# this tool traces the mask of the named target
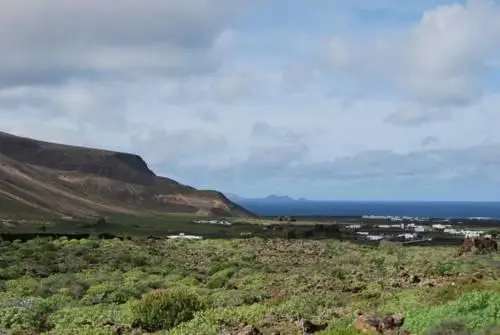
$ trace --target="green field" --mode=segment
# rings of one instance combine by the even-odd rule
[[[105,215],[105,224],[97,224],[98,218],[83,219],[39,218],[28,220],[13,220],[8,224],[0,225],[0,234],[9,235],[42,235],[53,236],[66,235],[70,237],[74,234],[89,234],[93,235],[104,234],[111,235],[122,238],[143,237],[164,237],[168,235],[182,233],[194,235],[200,235],[206,238],[239,238],[243,236],[253,236],[269,238],[287,238],[292,235],[296,238],[325,237],[324,231],[315,231],[318,227],[314,226],[308,222],[297,222],[293,224],[280,224],[275,218],[273,227],[260,224],[254,224],[258,221],[238,218],[213,218],[201,217],[185,214],[174,214],[153,216],[115,215]],[[209,220],[216,219],[224,220],[234,223],[230,226],[204,223],[196,223],[195,220]],[[328,231],[338,230],[338,226],[329,226]],[[269,219],[265,221],[260,223],[268,223],[274,221]]]
[[[0,249],[0,332],[8,334],[120,334],[156,333],[161,334],[219,334],[222,328],[236,326],[243,322],[252,324],[265,334],[300,334],[294,320],[301,317],[317,323],[327,323],[329,327],[316,334],[358,334],[350,327],[357,312],[403,313],[406,317],[405,328],[415,334],[473,334],[452,329],[466,326],[479,333],[491,326],[500,325],[500,283],[496,280],[500,274],[500,255],[473,255],[455,259],[455,249],[444,247],[402,247],[390,244],[377,247],[362,246],[340,241],[270,240],[258,238],[231,240],[203,240],[199,241],[153,240],[143,238],[102,240],[96,239],[74,240],[63,239],[36,239],[23,243],[2,241]],[[408,279],[417,276],[420,282]]]

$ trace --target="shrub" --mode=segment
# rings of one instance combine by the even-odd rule
[[[101,304],[102,305],[89,306],[81,307],[83,306],[67,307],[63,308],[51,314],[48,318],[49,323],[54,325],[53,334],[64,334],[66,330],[74,330],[74,332],[67,332],[70,334],[80,334],[75,330],[90,326],[96,328],[112,324],[127,324],[132,322],[132,320],[129,309],[129,305]],[[86,332],[86,334],[93,334],[95,333],[90,333]]]
[[[19,301],[14,300],[0,308],[0,329],[5,329],[13,331],[35,331],[37,334],[48,330],[52,328],[52,326],[47,320],[48,315],[54,310],[54,307],[49,306],[49,304],[38,301],[25,300]]]
[[[340,328],[336,328],[325,332],[324,334],[327,335],[361,335],[362,333],[350,327],[344,327]]]
[[[464,324],[473,331],[477,331],[490,326],[500,325],[500,294],[495,292],[486,292],[470,292],[462,294],[457,300],[441,305],[423,310],[419,309],[409,312],[405,324],[410,330],[419,333],[423,333],[441,324],[443,320],[459,322]]]
[[[297,237],[296,231],[293,229],[287,232],[287,239],[296,239]]]
[[[430,330],[426,335],[473,335],[466,324],[462,322],[458,321],[445,321]]]
[[[314,231],[312,230],[305,230],[303,233],[303,237],[307,239],[313,237],[314,235]]]
[[[430,276],[434,275],[443,276],[452,276],[457,274],[456,267],[455,269],[455,264],[451,262],[442,261],[438,261],[437,263],[432,265],[429,269],[427,269],[425,274]]]
[[[226,286],[228,282],[231,278],[234,275],[235,271],[233,268],[229,268],[220,271],[212,275],[210,279],[207,283],[207,287],[213,289],[222,288]]]
[[[196,314],[193,319],[188,322],[183,323],[169,332],[169,335],[204,334],[202,335],[216,335],[221,334],[220,329],[221,324],[232,325],[237,325],[241,323],[256,324],[265,317],[265,315],[268,310],[265,306],[258,304],[253,305],[227,308],[218,308],[205,310],[197,313]]]
[[[386,252],[387,254],[392,255],[398,253],[400,253],[404,247],[402,243],[400,242],[395,242],[386,240],[382,240],[379,244],[379,249]]]
[[[107,225],[107,222],[105,218],[103,217],[99,217],[96,221],[84,223],[82,226],[84,228],[101,228]]]
[[[206,308],[206,302],[201,299],[196,293],[183,289],[176,289],[174,290],[155,290],[144,295],[133,308],[133,313],[136,324],[146,330],[150,331],[167,330],[192,319],[195,312]]]

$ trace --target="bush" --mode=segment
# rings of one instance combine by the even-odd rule
[[[464,325],[472,331],[478,331],[487,327],[500,325],[500,294],[495,292],[470,292],[462,294],[457,300],[449,302],[448,303],[423,310],[420,309],[408,312],[405,324],[412,332],[423,333],[441,325],[443,320],[454,321]]]
[[[500,237],[499,236],[500,234],[500,230],[495,228],[496,229],[492,229],[488,231],[489,234],[494,238]]]
[[[17,301],[14,300],[6,303],[0,309],[0,329],[4,330],[8,330],[16,332],[25,331],[34,331],[38,333],[44,332],[51,329],[52,325],[47,320],[48,315],[54,310],[54,307],[48,306],[51,305],[40,301],[23,300]]]
[[[472,333],[466,324],[462,322],[458,321],[446,321],[431,329],[426,335],[472,335]]]
[[[206,302],[201,299],[196,293],[182,289],[176,289],[174,290],[156,290],[144,295],[138,303],[134,305],[133,310],[134,319],[136,324],[148,331],[168,330],[184,322],[191,320],[195,312],[206,308]]]
[[[293,230],[288,231],[287,234],[287,239],[296,239],[297,237],[296,231],[292,229]]]
[[[233,268],[230,268],[219,271],[211,276],[210,280],[207,283],[207,287],[213,289],[221,288],[225,287],[233,275],[234,275],[235,271]]]
[[[183,323],[169,332],[169,335],[204,334],[202,335],[216,335],[221,334],[220,330],[221,324],[232,325],[237,325],[242,323],[251,324],[257,324],[261,320],[263,320],[268,309],[264,306],[259,304],[254,304],[254,305],[226,308],[207,309],[196,314],[193,319],[188,322]]]

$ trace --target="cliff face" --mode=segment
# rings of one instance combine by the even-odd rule
[[[168,178],[156,176],[140,156],[131,154],[45,142],[0,132],[0,198],[49,212],[65,215],[79,216],[84,215],[96,215],[104,212],[131,213],[137,214],[146,213],[156,214],[167,213],[195,213],[208,215],[251,216],[245,209],[233,203],[220,193],[215,191],[201,191]]]
[[[131,183],[147,184],[152,182],[156,176],[148,167],[141,157],[137,155],[87,148],[44,142],[22,137],[19,137],[4,133],[0,133],[0,153],[18,162],[33,165],[59,170],[68,171],[75,171],[97,175],[104,177]]]

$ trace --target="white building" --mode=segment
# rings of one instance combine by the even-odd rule
[[[484,232],[482,231],[468,231],[462,230],[461,232],[465,237],[474,238],[480,237],[480,236],[484,234]]]
[[[189,235],[185,235],[185,233],[181,233],[178,235],[171,235],[167,236],[167,238],[174,239],[179,239],[177,238],[186,239],[202,239],[202,237],[201,236]]]
[[[430,226],[426,226],[418,225],[413,228],[413,230],[416,232],[427,232],[432,231],[432,228]]]
[[[357,229],[361,228],[361,224],[350,224],[352,225],[347,225],[346,228],[349,229]]]
[[[232,223],[222,220],[196,220],[195,223],[206,224],[220,225],[231,226],[232,224]]]
[[[406,239],[407,240],[411,240],[417,238],[418,235],[415,233],[407,233],[403,234],[399,234],[398,237],[402,237]]]
[[[445,233],[455,235],[463,235],[464,237],[475,238],[482,236],[484,233],[484,231],[480,231],[462,230],[458,230],[451,228],[447,228],[442,231]]]
[[[381,235],[369,235],[365,237],[368,238],[366,239],[373,241],[381,240],[385,237]]]
[[[451,225],[438,224],[434,224],[433,223],[432,228],[438,230],[443,230],[451,227]]]

